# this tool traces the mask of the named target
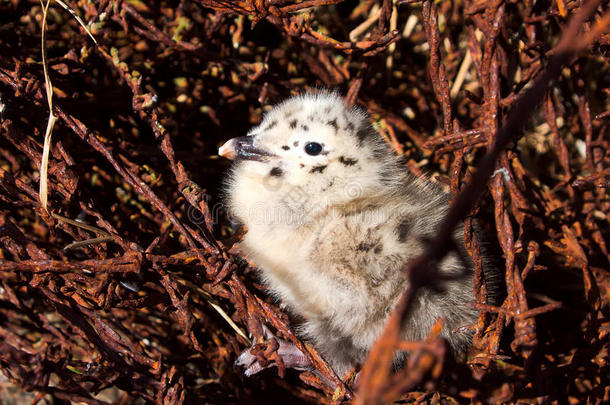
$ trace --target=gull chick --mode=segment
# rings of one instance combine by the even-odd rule
[[[438,186],[408,173],[393,150],[378,135],[361,109],[347,106],[341,97],[332,92],[318,92],[293,97],[274,107],[265,114],[262,123],[250,130],[247,136],[231,139],[220,148],[219,154],[235,161],[226,184],[226,196],[230,214],[248,228],[245,236],[238,246],[239,252],[255,263],[269,292],[303,320],[298,329],[299,334],[314,345],[340,376],[363,362],[408,283],[405,267],[408,261],[423,251],[423,239],[433,235],[448,209],[448,197]],[[457,230],[453,238],[463,253],[461,260],[456,254],[450,255],[440,264],[440,272],[452,281],[442,281],[442,289],[420,288],[401,335],[406,340],[423,340],[439,317],[444,319],[443,334],[454,351],[459,352],[468,347],[471,337],[468,327],[476,323],[477,312],[472,306],[473,271]],[[248,367],[246,374],[250,375],[263,369],[248,352],[244,352],[237,363]],[[304,357],[288,349],[284,341],[283,353],[295,368],[305,368]]]

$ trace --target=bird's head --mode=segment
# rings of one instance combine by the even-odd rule
[[[352,200],[376,194],[395,172],[397,156],[375,131],[369,122],[366,113],[355,107],[348,107],[340,96],[331,92],[316,92],[293,97],[274,107],[265,114],[262,123],[250,130],[247,136],[228,140],[219,150],[220,155],[236,161],[229,179],[228,193],[232,205],[241,204],[251,205],[254,201],[270,206],[285,205],[314,213],[331,205],[348,203]]]

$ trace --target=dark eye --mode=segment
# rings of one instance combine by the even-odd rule
[[[314,156],[320,154],[322,151],[322,145],[316,142],[310,142],[305,145],[304,149],[307,154]]]

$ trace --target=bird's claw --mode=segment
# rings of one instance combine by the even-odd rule
[[[263,326],[264,337],[267,341],[266,344],[254,343],[251,347],[240,354],[235,363],[236,366],[245,367],[244,376],[249,377],[263,370],[274,366],[278,367],[279,375],[283,376],[285,369],[289,368],[301,371],[309,370],[313,369],[312,364],[305,354],[293,343],[277,338],[269,329]]]

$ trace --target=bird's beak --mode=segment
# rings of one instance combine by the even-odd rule
[[[219,155],[231,160],[240,159],[260,161],[275,155],[267,151],[256,147],[253,144],[254,136],[246,136],[244,137],[239,137],[231,139],[221,146],[218,152]]]

